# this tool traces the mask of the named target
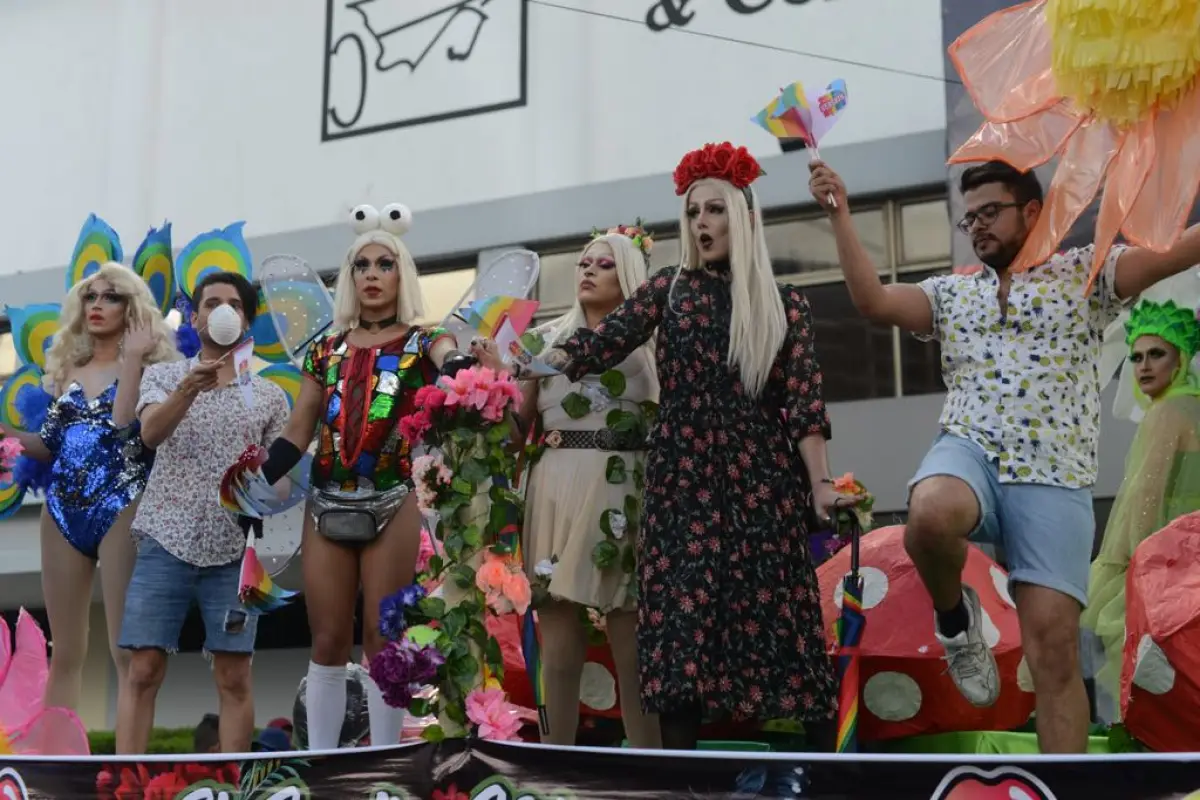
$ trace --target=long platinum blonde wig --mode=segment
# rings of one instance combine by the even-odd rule
[[[612,248],[618,280],[623,295],[626,299],[648,278],[647,258],[629,237],[619,234],[605,234],[595,238],[580,252],[579,260],[583,259],[591,249],[599,243],[606,243]],[[575,302],[570,310],[550,323],[547,327],[550,333],[547,337],[547,343],[552,345],[561,343],[571,336],[578,328],[587,326],[586,313],[577,295]]]
[[[691,185],[683,198],[680,215],[681,247],[680,270],[675,280],[685,271],[705,268],[699,249],[691,235],[687,209],[691,193],[699,186],[710,186],[717,189],[726,208],[730,249],[731,291],[732,306],[727,357],[729,364],[738,368],[743,385],[750,396],[758,397],[764,388],[786,336],[787,320],[778,284],[775,280],[761,220],[762,216],[757,197],[752,188],[744,192],[723,180],[705,177]]]
[[[334,325],[345,332],[359,325],[360,307],[354,282],[354,262],[363,248],[371,244],[381,245],[396,257],[400,274],[396,314],[399,322],[410,324],[424,317],[425,305],[415,261],[400,237],[411,227],[412,213],[401,204],[391,204],[383,209],[382,214],[369,206],[358,206],[352,212],[352,223],[358,236],[348,250],[339,271],[334,297]]]
[[[93,284],[101,280],[107,282],[115,292],[125,298],[125,324],[143,324],[151,326],[153,344],[143,357],[144,366],[182,358],[176,346],[175,334],[165,320],[148,286],[136,273],[119,263],[107,261],[95,272],[75,284],[68,292],[63,302],[60,317],[60,326],[46,355],[46,365],[43,385],[47,392],[56,396],[65,388],[71,370],[86,364],[92,358],[94,342],[86,327],[86,316],[83,298]]]

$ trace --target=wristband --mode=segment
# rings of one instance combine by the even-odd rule
[[[442,376],[453,378],[459,371],[469,368],[477,364],[479,360],[472,356],[464,354],[460,351],[454,350],[449,352],[443,362],[440,372]]]
[[[268,458],[261,468],[262,474],[270,485],[274,485],[292,469],[303,457],[302,451],[287,439],[280,437],[273,441],[268,449]]]

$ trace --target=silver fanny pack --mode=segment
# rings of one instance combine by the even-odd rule
[[[393,488],[382,492],[367,490],[347,492],[318,489],[314,487],[310,491],[311,510],[319,533],[332,541],[351,543],[366,543],[374,540],[380,535],[403,504],[412,489],[412,484],[403,483]]]

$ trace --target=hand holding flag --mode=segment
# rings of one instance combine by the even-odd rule
[[[820,92],[808,94],[800,82],[795,82],[781,90],[780,94],[758,113],[752,121],[779,139],[801,139],[810,151],[813,160],[819,160],[819,142],[833,126],[848,104],[848,96],[845,80],[837,79]],[[837,208],[837,201],[830,193],[827,197],[829,206]]]

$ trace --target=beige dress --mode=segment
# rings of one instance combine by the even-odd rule
[[[531,471],[527,490],[524,541],[525,563],[530,579],[535,580],[538,563],[557,558],[548,591],[554,597],[592,607],[604,613],[614,610],[632,610],[636,604],[629,587],[634,575],[626,573],[619,562],[600,571],[592,561],[594,546],[606,539],[599,522],[606,509],[623,509],[625,495],[634,492],[632,472],[635,458],[641,460],[644,453],[624,452],[619,454],[626,462],[627,481],[620,485],[606,481],[606,464],[614,453],[591,449],[556,449],[547,447]],[[605,416],[616,407],[635,411],[638,403],[648,400],[658,402],[659,386],[651,357],[641,347],[617,367],[626,376],[626,389],[620,398],[612,399],[603,389],[597,375],[573,384],[564,375],[544,380],[539,387],[538,408],[544,431],[598,431],[606,428]],[[590,401],[592,411],[578,419],[572,419],[563,408],[562,401],[570,392],[579,392]]]

